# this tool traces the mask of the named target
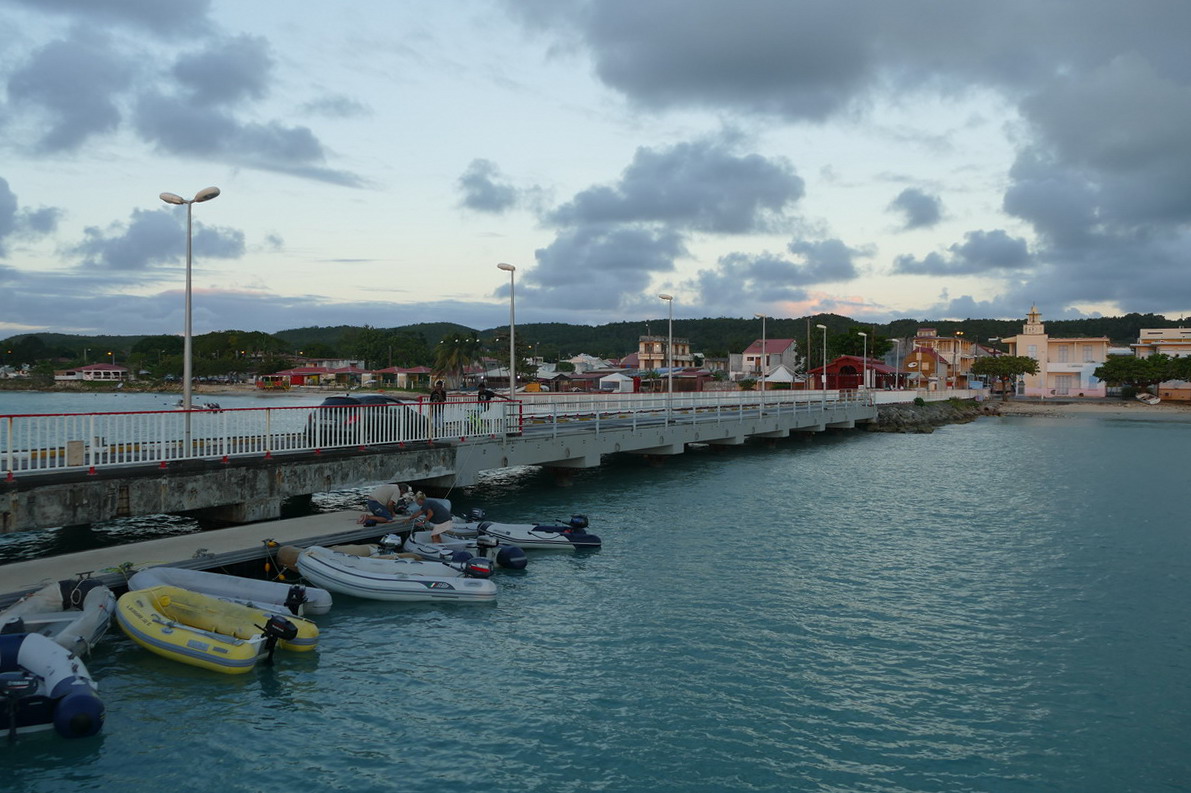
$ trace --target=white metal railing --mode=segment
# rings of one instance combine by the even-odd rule
[[[607,429],[735,420],[745,417],[830,409],[857,404],[872,405],[871,394],[861,391],[757,391],[659,394],[556,394],[519,400],[420,402],[398,405],[364,405],[246,408],[101,413],[0,415],[0,472],[9,479],[22,474],[161,464],[194,459],[224,459],[369,446],[427,443],[439,440],[460,441],[536,433],[601,432]]]

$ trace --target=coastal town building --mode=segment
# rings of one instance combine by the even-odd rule
[[[1162,354],[1173,358],[1180,357],[1191,357],[1191,328],[1175,328],[1141,329],[1137,342],[1130,345],[1134,355],[1142,359],[1157,354]],[[1191,382],[1181,381],[1165,381],[1158,386],[1157,395],[1164,400],[1191,401]]]
[[[694,365],[689,339],[674,337],[672,341],[673,348],[671,352],[667,348],[670,341],[669,336],[647,335],[639,337],[637,357],[638,363],[638,368],[644,371],[648,370],[659,371],[672,366],[677,369],[685,369]]]
[[[110,382],[123,381],[132,379],[130,370],[125,367],[113,364],[103,363],[96,363],[64,370],[56,370],[53,377],[57,381],[87,381]]]
[[[734,379],[750,378],[756,380],[775,373],[776,367],[781,366],[791,373],[797,370],[799,359],[795,339],[756,339],[741,353],[732,353],[729,357],[730,376]]]
[[[1094,371],[1107,360],[1110,341],[1107,337],[1052,338],[1046,331],[1037,307],[1032,305],[1021,334],[1001,339],[1008,347],[1009,355],[1034,357],[1038,364],[1038,374],[1024,375],[1018,384],[1018,393],[1023,396],[1052,397],[1104,397],[1107,393],[1107,384],[1095,377]]]

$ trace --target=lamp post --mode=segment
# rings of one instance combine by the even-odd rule
[[[953,387],[958,391],[960,371],[959,369],[960,351],[960,345],[964,332],[962,331],[956,331],[955,346],[955,357],[954,361],[955,365],[955,369],[953,379]]]
[[[868,385],[867,380],[867,333],[863,332],[858,332],[858,335],[862,336],[863,342],[862,351],[862,386],[867,389]]]
[[[902,359],[901,352],[902,339],[899,338],[892,339],[896,345],[895,360],[895,390],[900,390],[900,369],[904,359]]]
[[[165,192],[160,194],[160,199],[167,203],[177,205],[185,205],[187,209],[187,233],[185,287],[183,374],[183,409],[190,412],[192,404],[192,205],[210,200],[220,195],[220,190],[216,187],[208,187],[198,192],[193,199],[187,200],[176,194]],[[187,412],[187,435],[189,435],[189,412]]]
[[[825,393],[827,386],[827,373],[826,368],[827,364],[826,353],[826,349],[827,327],[821,323],[815,326],[823,331],[822,353],[822,401],[825,405]]]
[[[762,319],[762,340],[760,373],[761,397],[762,402],[764,402],[765,383],[767,367],[767,360],[768,356],[767,352],[766,323],[767,315],[758,313],[753,316]]]
[[[509,401],[513,401],[515,397],[515,275],[516,268],[512,265],[505,263],[498,263],[497,268],[510,274],[510,328],[509,353],[510,357],[509,364]]]
[[[669,419],[672,402],[673,339],[672,330],[673,310],[672,312],[673,298],[672,294],[658,294],[658,298],[667,302],[668,306],[668,330],[667,353],[667,414]]]

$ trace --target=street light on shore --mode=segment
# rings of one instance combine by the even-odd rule
[[[673,315],[672,307],[673,301],[673,295],[663,293],[657,296],[668,303],[668,331],[667,354],[667,417],[669,418],[672,403],[673,345],[672,325]]]
[[[865,389],[868,387],[867,378],[867,333],[858,330],[858,335],[862,336],[863,340],[862,369],[862,385]]]
[[[822,359],[822,401],[825,405],[825,393],[827,386],[827,370],[826,347],[827,327],[821,323],[815,326],[823,331],[823,337],[822,348],[823,352]]]
[[[183,408],[188,412],[192,406],[192,226],[192,205],[210,200],[220,195],[220,189],[216,187],[209,187],[199,191],[193,199],[187,200],[176,194],[165,192],[160,194],[160,199],[167,203],[177,205],[185,205],[187,209],[187,234],[185,284],[183,375]],[[189,413],[187,413],[187,422],[189,422]]]
[[[754,317],[762,319],[762,341],[760,375],[760,386],[762,403],[764,401],[765,383],[768,356],[767,352],[766,323],[767,315],[759,313],[755,313]]]
[[[514,293],[515,287],[515,275],[516,267],[506,263],[497,263],[498,269],[509,272],[510,276],[510,332],[509,353],[510,357],[509,364],[509,401],[513,401],[515,397],[515,297]]]
[[[958,390],[959,386],[960,366],[959,362],[960,358],[960,345],[964,332],[962,331],[956,331],[955,348],[955,370],[953,380],[953,388]]]

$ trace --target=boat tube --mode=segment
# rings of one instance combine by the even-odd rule
[[[129,578],[129,589],[142,589],[164,585],[175,586],[223,599],[269,610],[275,613],[299,616],[321,616],[329,612],[332,604],[332,595],[324,589],[241,577],[176,567],[158,566],[139,571]]]
[[[58,581],[30,593],[0,613],[0,634],[21,633],[36,633],[49,638],[76,655],[84,657],[107,631],[115,610],[116,599],[111,590],[100,581],[92,579]]]
[[[0,730],[6,731],[10,742],[18,734],[53,729],[64,738],[81,738],[95,735],[101,730],[105,717],[105,708],[97,693],[97,687],[79,657],[53,640],[39,633],[11,633],[0,635]]]
[[[529,559],[519,546],[503,543],[486,534],[480,534],[474,538],[452,537],[448,534],[444,542],[437,543],[431,542],[431,531],[415,531],[407,535],[397,534],[386,535],[380,542],[380,547],[410,552],[425,560],[434,561],[458,561],[474,556],[490,559],[500,568],[515,570],[522,570],[526,568]]]
[[[472,509],[462,523],[458,522],[446,533],[464,537],[486,535],[500,543],[518,546],[523,549],[585,549],[600,548],[601,538],[587,532],[588,520],[585,515],[575,514],[564,524],[512,524],[487,521],[483,510]]]
[[[296,564],[304,578],[331,591],[367,599],[394,601],[428,601],[495,602],[497,589],[489,577],[493,566],[489,560],[476,557],[458,562],[438,562],[376,556],[359,556],[319,546],[313,546],[298,553]]]
[[[166,658],[198,667],[229,674],[241,674],[249,671],[263,658],[271,659],[275,645],[292,651],[312,651],[317,644],[318,628],[311,620],[294,616],[284,617],[262,609],[235,603],[174,586],[163,585],[130,591],[118,599],[116,614],[118,624],[128,637],[149,651]]]

